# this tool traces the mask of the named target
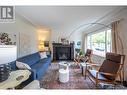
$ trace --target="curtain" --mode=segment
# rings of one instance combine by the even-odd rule
[[[120,33],[119,28],[119,22],[121,21],[116,21],[111,24],[112,30],[112,52],[117,53],[123,54],[123,46],[121,38],[119,34]]]
[[[123,56],[124,52],[124,48],[123,44],[122,37],[120,37],[120,30],[119,25],[120,21],[116,21],[111,24],[112,28],[112,51],[116,53],[122,54]],[[125,74],[124,70],[124,66],[123,65],[123,69],[121,73],[123,78],[123,82],[124,80],[124,72]],[[123,62],[123,64],[124,64],[124,63]]]

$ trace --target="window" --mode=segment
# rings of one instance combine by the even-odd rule
[[[105,56],[106,52],[111,52],[111,29],[107,30],[106,30],[99,32],[92,33],[88,34],[87,39],[87,47],[88,49],[92,49],[93,50],[93,54],[100,55],[101,56]]]

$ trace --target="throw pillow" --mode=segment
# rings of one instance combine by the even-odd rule
[[[41,52],[40,55],[41,59],[47,58],[47,56],[46,52]]]
[[[17,68],[22,69],[31,69],[31,67],[27,64],[22,62],[16,61],[16,64]]]

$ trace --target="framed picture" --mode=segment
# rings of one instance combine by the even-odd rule
[[[44,45],[45,47],[49,47],[49,41],[44,41]]]

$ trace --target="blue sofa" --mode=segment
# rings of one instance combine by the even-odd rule
[[[50,55],[46,55],[49,57],[42,59],[40,59],[40,55],[39,52],[36,52],[36,53],[25,56],[18,59],[16,60],[27,64],[31,67],[31,70],[30,70],[32,73],[30,77],[27,81],[28,82],[30,82],[36,79],[37,80],[41,80],[39,79],[43,78],[44,75],[46,71],[51,63],[51,56]],[[16,62],[12,62],[10,63],[11,65],[12,70],[13,70],[17,69],[15,63],[16,65]]]

